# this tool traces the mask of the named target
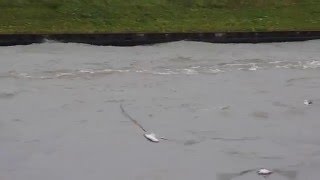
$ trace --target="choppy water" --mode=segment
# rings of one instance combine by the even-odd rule
[[[320,68],[319,51],[319,45],[318,41],[308,41],[310,42],[295,43],[255,44],[257,45],[243,44],[225,44],[227,45],[190,42],[178,42],[149,46],[125,47],[100,47],[81,44],[67,44],[51,42],[52,43],[36,44],[25,46],[21,46],[1,48],[0,52],[3,58],[0,77],[5,78],[29,78],[42,79],[65,78],[72,78],[86,76],[101,76],[113,73],[127,73],[131,72],[138,73],[159,75],[200,74],[211,74],[226,73],[232,71],[252,71],[274,69],[295,69],[299,70]]]
[[[212,179],[223,180],[232,178],[236,180],[244,179],[249,180],[261,179],[254,172],[237,176],[237,174],[246,170],[263,167],[288,172],[286,177],[276,173],[269,178],[274,180],[287,179],[316,180],[320,162],[319,120],[320,96],[320,40],[302,42],[257,44],[215,44],[183,41],[149,46],[117,47],[94,46],[82,44],[50,42],[24,46],[0,47],[0,179],[78,179],[176,179]],[[121,112],[119,107],[122,103],[129,113],[148,129],[173,140],[156,144],[145,141],[141,133]],[[304,99],[314,100],[310,107],[303,104]]]

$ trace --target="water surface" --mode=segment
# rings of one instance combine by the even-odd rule
[[[213,179],[220,180],[222,174],[231,174],[262,167],[297,172],[296,179],[307,180],[317,180],[316,174],[320,167],[319,115],[320,101],[320,40],[303,42],[258,44],[214,44],[184,41],[147,46],[126,47],[94,46],[81,44],[49,42],[24,46],[0,47],[0,147],[0,177],[5,180],[10,179],[55,180],[59,179],[78,180],[96,179],[147,180],[172,179],[176,180]],[[121,114],[120,104],[147,129],[172,140],[154,144],[145,140],[142,131]],[[251,180],[262,179],[253,172],[233,178]],[[314,103],[310,107],[303,104],[303,99],[312,99]],[[269,179],[278,180],[289,178],[275,174]]]

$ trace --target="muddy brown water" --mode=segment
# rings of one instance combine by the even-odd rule
[[[214,44],[183,41],[146,46],[127,47],[95,46],[82,44],[50,42],[24,46],[0,47],[0,179],[9,180],[19,179],[46,180],[66,179],[70,180],[107,179],[132,180],[184,180],[207,179],[218,180],[251,169],[263,167],[293,172],[297,177],[275,174],[269,177],[270,180],[294,179],[303,180],[317,180],[320,167],[320,48],[320,40],[302,42],[259,44]],[[120,104],[148,130],[172,140],[154,144],[147,141],[143,136],[143,132],[121,113]],[[264,179],[253,172],[231,177],[236,180],[253,180]],[[313,99],[313,104],[309,106],[303,104],[304,99]]]

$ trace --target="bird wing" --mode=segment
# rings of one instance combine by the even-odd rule
[[[121,103],[120,106],[120,107],[122,114],[132,121],[132,122],[145,132],[147,132],[147,130],[139,123],[138,122],[138,121],[132,118],[124,109]]]
[[[250,170],[245,170],[240,172],[239,175],[240,176],[244,175],[248,173],[256,171],[256,169],[248,169]]]
[[[239,176],[245,175],[245,174],[256,171],[256,169],[248,169],[250,170],[245,170],[238,173],[221,173],[217,175],[217,179],[220,180],[231,180]]]

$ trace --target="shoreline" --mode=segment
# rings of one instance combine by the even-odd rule
[[[49,40],[67,43],[82,43],[94,45],[115,46],[128,46],[143,45],[161,43],[185,40],[188,41],[209,42],[214,43],[255,43],[278,42],[287,42],[320,39],[320,31],[273,31],[269,32],[232,32],[190,33],[88,33],[84,33],[42,34],[0,34],[0,46],[26,45],[34,43],[41,43]]]

